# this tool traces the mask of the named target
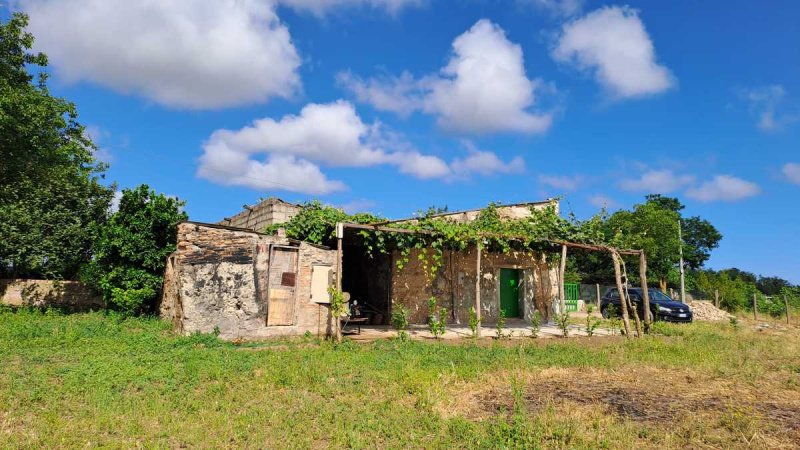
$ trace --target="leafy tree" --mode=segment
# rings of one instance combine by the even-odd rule
[[[679,262],[679,248],[678,227],[679,213],[663,208],[656,202],[649,201],[643,204],[636,205],[632,211],[621,210],[613,214],[608,220],[607,226],[609,231],[614,237],[614,241],[623,247],[644,249],[647,256],[649,275],[658,280],[662,290],[666,290],[670,270]]]
[[[766,295],[771,296],[779,295],[785,289],[793,287],[790,282],[779,277],[771,276],[766,277],[759,277],[757,283],[756,283],[759,290]]]
[[[718,246],[722,236],[716,228],[708,221],[697,216],[689,217],[683,217],[681,212],[686,207],[676,198],[663,196],[659,194],[646,195],[646,202],[679,214],[682,228],[684,261],[689,269],[700,269],[709,258],[712,250]]]
[[[101,229],[93,247],[95,256],[83,273],[83,279],[100,291],[108,305],[125,313],[134,314],[151,312],[160,289],[167,256],[175,250],[176,226],[179,222],[187,220],[187,216],[182,210],[183,202],[157,193],[144,184],[134,189],[123,189],[118,212],[114,213]]]
[[[71,278],[90,257],[90,246],[99,224],[106,220],[114,188],[102,186],[100,182],[106,167],[93,158],[95,147],[78,121],[76,107],[66,100],[52,96],[46,86],[47,57],[43,54],[30,52],[35,38],[24,30],[29,20],[24,14],[14,13],[8,21],[0,24],[0,237],[0,277]]]
[[[620,246],[632,248],[642,248],[646,251],[648,259],[649,278],[658,280],[660,287],[665,290],[668,284],[678,285],[679,276],[679,257],[678,220],[682,225],[684,262],[689,270],[699,270],[709,258],[712,250],[717,247],[722,236],[710,222],[699,217],[683,218],[681,212],[685,207],[677,198],[667,197],[657,194],[645,196],[646,202],[635,206],[632,210],[620,210],[603,222],[602,216],[595,219],[602,222],[595,227],[602,229],[606,236],[606,240]],[[608,255],[592,253],[577,253],[575,257],[581,277],[585,282],[607,282],[614,279]],[[628,272],[631,280],[638,279],[638,273]]]

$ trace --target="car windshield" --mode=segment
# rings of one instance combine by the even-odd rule
[[[673,301],[672,299],[660,291],[654,289],[650,289],[649,292],[649,297],[655,301]]]

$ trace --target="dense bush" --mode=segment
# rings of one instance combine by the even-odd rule
[[[167,256],[175,250],[176,224],[188,218],[182,210],[183,202],[154,192],[146,184],[133,189],[123,190],[118,210],[101,229],[93,248],[95,257],[83,271],[83,279],[101,293],[109,306],[126,314],[135,314],[151,312],[160,289]]]

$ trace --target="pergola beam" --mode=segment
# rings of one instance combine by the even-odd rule
[[[566,241],[542,239],[536,242],[551,244],[555,246],[563,246],[594,251],[613,252],[623,255],[638,256],[642,254],[642,250],[628,249],[618,249],[608,246],[596,244],[588,244]],[[422,230],[412,230],[401,228],[381,226],[382,225],[347,223],[345,222],[341,225],[346,228],[381,232],[394,233],[433,235],[441,234],[432,231]],[[481,233],[478,237],[485,238],[493,238],[514,240],[521,241],[529,241],[530,239],[524,236],[499,234],[493,233]]]

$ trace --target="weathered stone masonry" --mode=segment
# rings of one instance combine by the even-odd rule
[[[435,296],[439,305],[447,309],[450,320],[463,324],[469,323],[469,309],[475,306],[476,251],[474,246],[463,252],[444,252],[442,266],[432,281],[424,273],[423,262],[418,257],[419,251],[415,250],[409,254],[408,263],[401,269],[393,265],[391,295],[393,305],[403,304],[411,310],[411,323],[426,323],[428,314],[428,298]],[[524,319],[529,320],[536,309],[547,317],[552,301],[558,294],[557,271],[549,267],[544,255],[525,252],[498,253],[483,252],[481,267],[481,308],[483,321],[492,323],[499,317],[500,305],[499,273],[501,268],[519,269],[522,275],[519,292],[520,311]],[[397,259],[401,256],[396,252],[393,258]]]
[[[178,330],[184,333],[211,332],[218,326],[222,339],[259,339],[273,336],[302,334],[307,331],[324,333],[327,322],[327,308],[311,301],[311,286],[312,266],[329,266],[335,275],[335,251],[278,236],[272,236],[241,229],[215,225],[186,222],[178,225],[177,248],[168,260],[160,305],[161,316],[173,322]],[[283,282],[291,284],[294,294],[282,300],[280,313],[285,316],[280,325],[267,326],[270,283],[276,283],[269,275],[271,249],[284,249],[297,252],[297,270],[295,275],[283,278]]]

